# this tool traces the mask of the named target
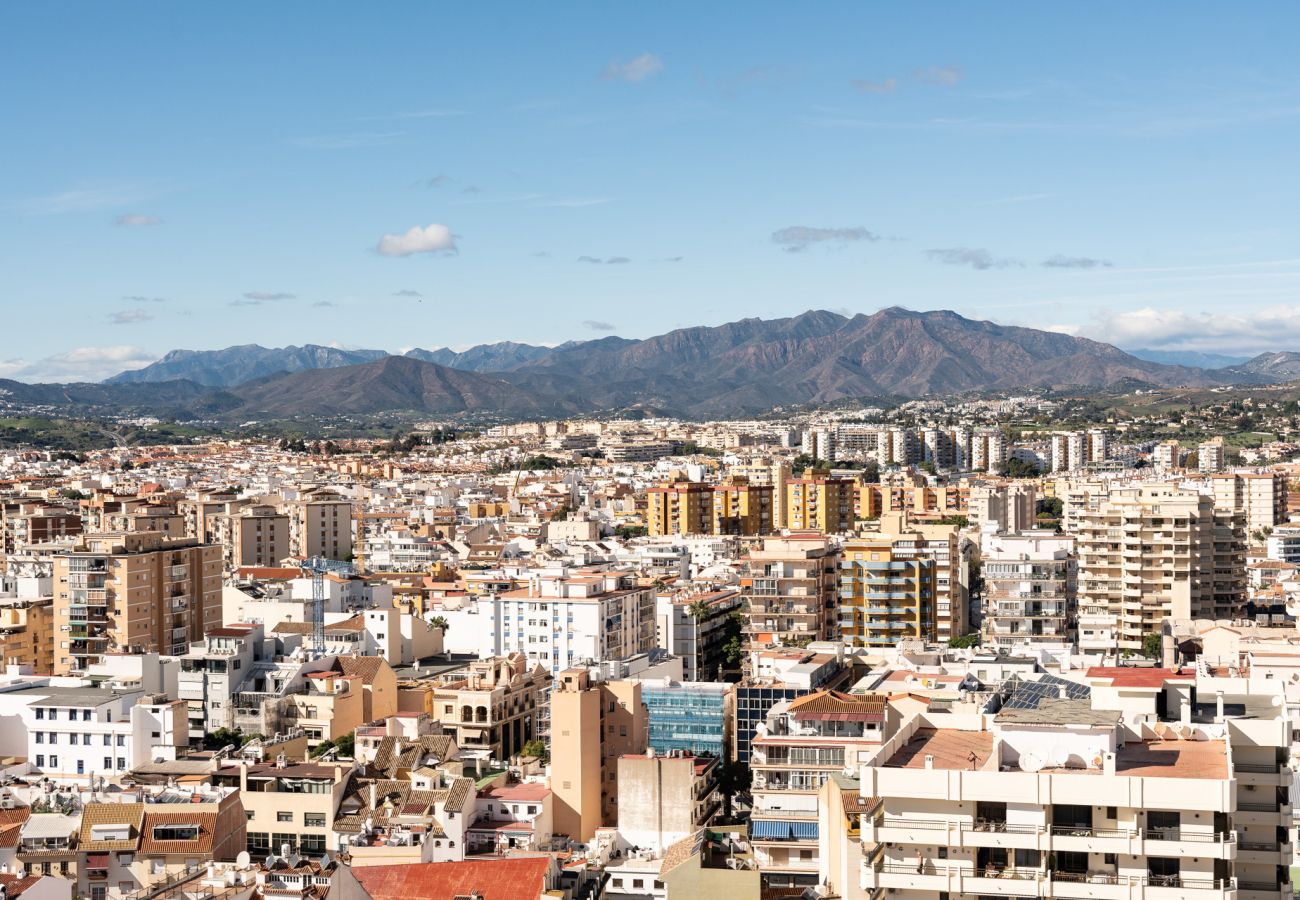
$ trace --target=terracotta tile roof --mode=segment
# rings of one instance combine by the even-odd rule
[[[24,892],[37,884],[43,879],[51,876],[31,874],[20,877],[12,873],[0,873],[0,886],[4,886],[6,898],[16,898]]]
[[[26,822],[31,815],[31,811],[30,807],[24,806],[17,806],[11,809],[0,809],[0,825],[20,824]]]
[[[975,753],[975,767],[982,766],[988,761],[993,749],[993,734],[986,731],[967,731],[949,728],[942,729],[920,728],[906,744],[899,748],[885,765],[891,768],[925,768],[926,756],[932,757],[934,770],[967,770],[973,768],[970,754]]]
[[[127,851],[136,849],[140,839],[144,808],[141,804],[127,803],[91,803],[84,806],[78,843],[79,849],[85,851]],[[95,825],[129,825],[131,838],[122,840],[93,840],[92,830]]]
[[[360,867],[353,870],[354,875],[374,900],[424,900],[465,896],[476,890],[485,900],[539,900],[546,885],[547,875],[554,863],[550,858],[545,856],[485,860]]]
[[[22,823],[13,823],[15,824],[0,825],[0,848],[12,848],[17,847],[20,839],[23,828]]]
[[[182,809],[162,811],[147,811],[144,816],[140,846],[140,853],[153,855],[186,853],[208,855],[212,852],[217,816],[216,812],[196,812]],[[154,828],[161,826],[176,826],[197,825],[199,829],[198,837],[191,840],[157,840],[153,838]]]
[[[850,695],[835,691],[822,690],[791,701],[789,710],[799,718],[827,720],[883,721],[886,699],[883,695]]]
[[[342,656],[337,659],[337,664],[343,674],[351,676],[360,676],[365,684],[373,684],[376,676],[387,664],[386,660],[377,656]]]
[[[692,858],[696,853],[701,845],[701,832],[696,832],[671,845],[665,850],[659,873],[660,878]]]

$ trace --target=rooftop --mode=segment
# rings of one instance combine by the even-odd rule
[[[956,770],[978,768],[984,765],[992,754],[993,736],[991,732],[948,729],[922,728],[884,764],[890,768],[926,768],[926,756],[933,756],[935,769]],[[975,754],[976,759],[973,765],[970,757],[971,752]]]

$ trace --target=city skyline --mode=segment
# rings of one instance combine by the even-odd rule
[[[614,334],[639,339],[681,327],[795,315],[809,307],[864,314],[895,305],[1074,333],[1133,349],[1145,347],[1245,355],[1300,346],[1300,266],[1291,214],[1298,180],[1287,151],[1300,129],[1300,92],[1288,40],[1298,12],[1281,4],[1229,21],[1207,4],[1160,11],[1004,8],[999,17],[953,8],[919,23],[905,11],[828,7],[818,16],[764,4],[739,17],[728,10],[591,8],[581,27],[531,11],[509,20],[493,12],[400,7],[395,22],[345,8],[317,18],[294,6],[253,12],[137,7],[125,13],[87,5],[6,9],[1,70],[16,89],[4,102],[12,133],[0,205],[9,325],[24,341],[0,354],[0,378],[93,380],[152,361],[170,349],[315,343],[397,350],[514,340],[543,344]]]

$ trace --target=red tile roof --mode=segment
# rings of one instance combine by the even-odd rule
[[[546,885],[546,877],[554,861],[548,857],[525,857],[504,859],[357,867],[352,872],[374,900],[430,900],[434,898],[451,898],[477,891],[487,900],[539,900]]]

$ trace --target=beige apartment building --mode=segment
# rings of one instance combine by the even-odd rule
[[[75,547],[54,557],[54,674],[70,674],[102,660],[105,654],[156,652],[165,655],[184,655],[192,642],[201,642],[206,631],[221,624],[221,548],[188,538],[168,539],[155,532],[124,534],[84,534]]]
[[[887,538],[859,538],[846,541],[841,550],[838,608],[838,637],[847,644],[859,647],[888,648],[905,641],[934,641],[937,633],[936,614],[936,566],[934,560],[896,554],[894,542]]]
[[[625,755],[645,753],[648,739],[648,712],[641,698],[640,681],[593,681],[587,669],[569,669],[560,673],[551,695],[551,788],[554,794],[554,831],[582,842],[589,841],[598,827],[617,825],[619,812],[618,760]]]
[[[260,505],[246,508],[231,519],[229,551],[231,555],[229,561],[232,568],[249,567],[278,567],[290,554],[290,516],[269,505]]]
[[[1169,484],[1155,483],[1114,490],[1106,495],[1089,498],[1089,506],[1079,511],[1077,549],[1079,560],[1079,646],[1084,652],[1140,653],[1144,636],[1156,632],[1162,619],[1235,618],[1246,597],[1244,539],[1240,514],[1219,511],[1211,496]]]
[[[803,643],[831,639],[837,634],[837,609],[836,590],[838,582],[840,554],[824,534],[807,533],[767,537],[744,558],[741,585],[748,604],[748,620],[746,630],[750,643],[759,645]]]
[[[1252,544],[1262,546],[1269,530],[1288,521],[1287,505],[1288,483],[1285,474],[1278,472],[1251,473],[1246,472],[1211,475],[1209,482],[1216,510],[1239,513],[1243,516],[1246,535]]]
[[[339,560],[350,560],[353,554],[352,503],[336,497],[323,497],[295,502],[288,507],[291,521],[290,538],[290,555],[303,558],[320,557]]]
[[[1073,643],[1076,636],[1078,564],[1074,549],[1075,537],[1047,531],[1032,531],[1023,533],[984,535],[982,548],[983,600],[984,615],[983,628],[985,646],[1008,651],[1015,647]]]
[[[30,666],[36,674],[52,673],[54,662],[54,615],[53,600],[47,597],[31,598],[0,598],[0,665],[17,665]]]
[[[547,718],[547,696],[552,680],[551,673],[539,665],[531,664],[523,653],[473,662],[464,670],[442,676],[429,697],[430,715],[441,724],[444,733],[453,737],[465,756],[473,756],[477,750],[491,759],[507,760],[519,753],[527,743],[541,737],[545,730]]]

